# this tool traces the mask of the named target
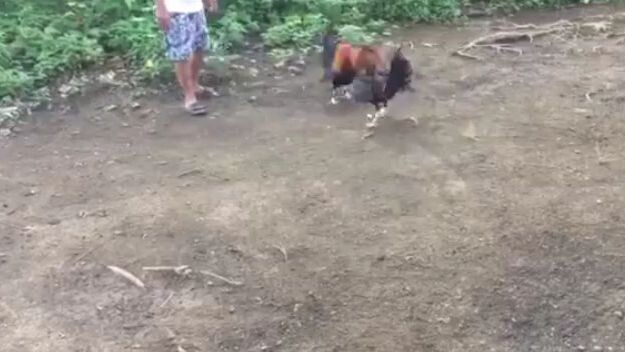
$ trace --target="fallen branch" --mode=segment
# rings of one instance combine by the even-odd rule
[[[217,279],[226,283],[233,286],[241,286],[244,284],[241,282],[232,280],[222,276],[206,270],[201,270],[200,273],[207,276]]]
[[[506,52],[513,52],[519,55],[523,53],[521,49],[509,46],[509,43],[527,40],[531,43],[536,38],[555,33],[564,31],[571,28],[579,28],[579,26],[569,21],[564,20],[544,25],[527,24],[521,25],[514,24],[504,27],[497,27],[500,31],[483,36],[473,40],[457,49],[453,55],[465,58],[477,60],[481,60],[480,57],[470,54],[469,51],[476,48],[486,48],[495,49],[497,53]]]
[[[188,265],[182,265],[180,266],[153,266],[143,267],[142,269],[143,271],[160,272],[174,272],[175,274],[185,276],[191,274],[192,270],[191,269]]]
[[[461,50],[458,50],[453,53],[454,56],[458,56],[464,58],[475,60],[477,61],[482,60],[480,57],[470,54],[467,53]]]
[[[203,170],[199,169],[192,169],[181,173],[176,177],[180,178],[184,178],[188,176],[192,176],[202,174],[203,172]]]
[[[510,23],[509,26],[496,26],[490,27],[493,29],[499,31],[507,31],[520,30],[537,29],[538,27],[537,25],[533,24],[525,24],[521,25],[513,23]]]
[[[121,276],[140,288],[145,288],[145,286],[143,282],[134,275],[127,271],[121,268],[114,266],[107,266],[107,268],[117,275]]]
[[[476,47],[480,47],[489,48],[496,50],[497,53],[502,53],[500,52],[506,51],[515,53],[520,56],[524,54],[523,53],[522,49],[509,46],[510,45],[502,44],[479,44],[481,45],[476,45]]]

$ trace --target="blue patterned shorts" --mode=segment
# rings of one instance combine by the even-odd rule
[[[165,40],[167,57],[173,61],[186,61],[193,53],[204,51],[207,47],[209,38],[206,19],[203,11],[192,13],[176,13],[172,14],[169,28],[165,35]]]

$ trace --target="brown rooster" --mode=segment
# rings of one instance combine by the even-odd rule
[[[332,95],[330,103],[337,104],[337,90],[351,85],[353,89],[353,99],[358,102],[368,102],[376,106],[374,115],[368,115],[369,119],[368,127],[372,128],[376,126],[378,119],[385,116],[388,103],[398,92],[406,90],[415,91],[411,86],[413,71],[410,61],[403,55],[401,46],[387,45],[370,45],[356,46],[340,40],[333,36],[327,35],[323,37],[323,50],[324,80],[332,80]],[[346,98],[351,98],[347,93]]]

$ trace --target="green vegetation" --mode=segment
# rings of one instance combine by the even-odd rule
[[[4,97],[20,97],[62,75],[102,62],[111,57],[122,57],[145,78],[156,78],[169,67],[162,56],[162,39],[153,17],[153,0],[2,0],[0,4],[0,100]],[[266,45],[277,50],[298,49],[310,46],[322,32],[329,30],[358,41],[368,41],[372,34],[386,32],[387,24],[411,21],[445,21],[461,16],[461,10],[470,0],[224,0],[221,4],[223,15],[211,23],[212,50],[218,54],[234,50],[243,45],[248,36],[259,35]],[[579,0],[492,0],[484,2],[489,8],[515,10],[529,7],[556,6],[575,2]]]

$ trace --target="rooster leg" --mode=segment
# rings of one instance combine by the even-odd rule
[[[384,116],[383,112],[382,114],[381,112],[385,110],[382,107],[381,109],[376,107],[376,110],[374,114],[367,114],[367,118],[368,122],[367,121],[366,127],[369,129],[375,129],[378,125],[378,120]]]
[[[385,101],[381,104],[377,103],[375,104],[376,110],[374,114],[373,115],[369,114],[368,113],[367,117],[369,121],[367,124],[367,128],[372,129],[377,127],[378,125],[378,121],[382,118],[386,117],[387,113],[387,102]]]
[[[338,88],[336,87],[335,86],[332,90],[331,94],[331,98],[329,103],[332,105],[337,105],[339,102],[337,98],[337,92]]]
[[[349,88],[347,87],[345,87],[343,91],[344,97],[347,100],[351,100],[353,96]]]

